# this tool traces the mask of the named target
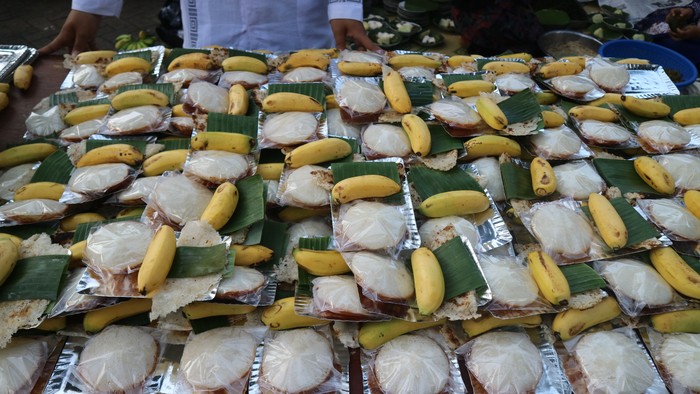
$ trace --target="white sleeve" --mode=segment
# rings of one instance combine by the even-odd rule
[[[123,0],[72,0],[72,9],[92,14],[107,16],[119,16],[122,8]]]
[[[363,4],[362,0],[328,0],[328,16],[329,20],[336,19],[351,19],[361,21],[363,20]]]

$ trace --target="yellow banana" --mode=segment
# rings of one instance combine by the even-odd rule
[[[690,190],[685,193],[683,200],[686,207],[692,214],[698,218],[700,218],[700,191],[694,190]]]
[[[447,63],[450,67],[455,68],[459,67],[465,64],[473,63],[476,59],[472,56],[466,55],[455,55],[448,58]]]
[[[552,325],[552,330],[559,335],[562,340],[565,341],[579,334],[585,330],[598,324],[612,320],[622,313],[617,302],[613,297],[608,296],[593,307],[581,310],[577,309],[571,309],[558,313],[554,318]]]
[[[634,167],[637,174],[651,187],[658,192],[664,194],[673,194],[675,191],[675,181],[672,175],[662,166],[655,160],[647,156],[640,156],[634,160]]]
[[[526,74],[530,73],[530,67],[522,62],[512,61],[493,61],[485,64],[482,68],[482,70],[494,72],[498,75],[509,73],[517,73]]]
[[[649,64],[649,60],[645,59],[633,58],[625,58],[623,59],[617,60],[616,63],[621,64],[640,64],[644,65],[645,64]]]
[[[174,230],[169,225],[162,225],[158,230],[149,245],[141,265],[138,271],[137,282],[138,291],[143,295],[150,295],[160,287],[165,281],[175,256],[176,250],[176,238]]]
[[[285,163],[291,168],[298,168],[307,165],[323,163],[337,160],[346,157],[352,153],[352,148],[349,143],[342,139],[338,138],[326,138],[304,144],[294,149],[288,153],[285,158]]]
[[[508,120],[506,116],[497,104],[496,102],[489,98],[485,97],[479,97],[476,101],[476,109],[483,120],[492,128],[498,130],[504,129],[508,124]]]
[[[66,316],[59,316],[55,317],[46,319],[39,324],[36,328],[37,330],[47,332],[57,332],[61,330],[65,329],[67,322]]]
[[[399,72],[387,67],[384,74],[384,94],[392,109],[401,114],[406,114],[411,112],[411,99],[408,95],[408,92],[401,76]]]
[[[530,171],[533,191],[538,196],[543,197],[551,194],[556,190],[557,184],[554,172],[550,164],[547,160],[540,157],[537,157],[532,160],[530,167]]]
[[[277,181],[280,179],[282,172],[284,168],[284,163],[265,163],[261,164],[258,164],[256,170],[256,175],[261,175],[264,180],[272,180]]]
[[[463,81],[458,81],[453,83],[448,86],[448,92],[453,94],[461,98],[477,96],[482,92],[487,93],[493,92],[497,87],[491,82],[483,80],[465,80]]]
[[[402,55],[397,55],[392,57],[388,60],[388,64],[393,68],[397,70],[404,67],[425,67],[433,69],[436,69],[441,66],[441,62],[426,56],[417,54],[404,54]]]
[[[295,207],[288,206],[281,209],[278,214],[279,219],[285,222],[296,222],[312,217],[322,217],[326,216],[330,214],[330,210],[328,208],[310,209],[305,208]]]
[[[467,156],[469,160],[487,156],[499,156],[505,153],[513,157],[518,157],[521,153],[521,147],[517,142],[507,137],[492,135],[485,135],[472,138],[464,143],[465,148],[467,152]]]
[[[172,116],[175,117],[187,117],[191,116],[187,114],[183,109],[183,104],[178,104],[172,107]]]
[[[110,109],[110,104],[96,104],[76,108],[67,113],[64,118],[64,122],[72,126],[82,123],[89,120],[98,119],[102,118],[107,115]]]
[[[556,62],[547,63],[541,66],[537,73],[541,78],[548,79],[560,76],[572,75],[580,73],[584,69],[579,63],[571,62],[562,62],[558,61]]]
[[[79,213],[68,217],[61,220],[59,225],[60,231],[68,232],[75,231],[80,224],[94,222],[100,222],[106,220],[106,218],[98,213],[90,212],[85,212],[83,213]]]
[[[0,240],[8,239],[14,243],[17,248],[19,248],[21,244],[22,240],[22,238],[16,236],[11,234],[5,233],[0,233]]]
[[[81,263],[82,261],[87,244],[87,240],[83,240],[72,245],[69,248],[71,255],[70,259],[72,263]]]
[[[262,110],[266,112],[288,112],[292,111],[305,112],[323,112],[323,105],[317,100],[307,95],[298,93],[286,92],[280,92],[268,95],[262,102]]]
[[[110,78],[118,74],[126,72],[138,72],[142,74],[146,74],[150,72],[152,68],[151,62],[139,57],[125,57],[111,62],[106,66],[105,71],[108,78]]]
[[[206,132],[198,133],[191,139],[191,150],[217,150],[241,154],[249,154],[252,148],[255,144],[255,140],[249,136],[244,134],[238,133],[219,132],[213,131],[208,131]]]
[[[693,125],[696,124],[700,124],[700,107],[695,107],[697,108],[692,108],[681,110],[677,112],[673,115],[673,120],[683,126]]]
[[[263,309],[261,316],[261,322],[272,330],[281,330],[330,324],[330,320],[323,320],[306,316],[296,315],[294,308],[294,297],[288,297],[277,300],[271,305]]]
[[[395,194],[401,191],[401,186],[391,178],[380,175],[362,175],[343,179],[334,185],[331,192],[331,198],[335,204],[344,204],[359,199],[385,197]]]
[[[316,51],[300,51],[291,54],[283,63],[278,66],[278,70],[283,73],[299,67],[312,67],[324,70],[328,68],[331,59],[324,53]]]
[[[543,105],[549,105],[553,104],[558,101],[558,96],[554,93],[550,91],[546,91],[537,92],[536,94],[536,98],[538,102],[538,104]]]
[[[2,82],[1,84],[0,82],[0,92],[4,93],[8,93],[10,89],[10,85],[11,84]]]
[[[643,117],[655,119],[658,118],[662,118],[670,114],[670,107],[664,103],[659,101],[647,99],[642,99],[631,96],[624,95],[621,96],[622,106],[633,114]]]
[[[545,127],[546,128],[551,128],[558,127],[562,125],[566,122],[566,118],[558,113],[553,111],[548,110],[544,110],[541,112]]]
[[[656,331],[663,333],[673,333],[677,332],[696,333],[700,333],[700,309],[693,309],[691,310],[677,311],[664,313],[653,315],[650,318],[652,326]]]
[[[14,268],[19,257],[19,252],[18,248],[12,240],[5,238],[7,239],[0,239],[0,286],[5,282],[12,272]]]
[[[164,107],[169,105],[169,99],[167,95],[159,91],[151,89],[136,89],[125,91],[116,95],[111,101],[112,107],[116,110],[121,110],[134,107],[146,105],[152,105]]]
[[[43,160],[58,149],[55,145],[47,143],[32,143],[17,146],[0,152],[0,168],[12,167],[22,164]]]
[[[167,68],[169,72],[174,70],[191,68],[190,69],[208,70],[213,69],[215,65],[210,55],[206,53],[195,52],[181,55],[171,61]]]
[[[333,250],[324,250],[320,251],[295,248],[293,251],[293,256],[298,265],[311,274],[317,276],[323,276],[338,275],[350,272],[350,269],[340,252]]]
[[[109,163],[123,163],[129,165],[135,165],[141,163],[143,160],[143,154],[133,146],[128,144],[111,144],[109,145],[101,146],[88,151],[80,158],[76,164],[77,168]]]
[[[0,92],[0,111],[1,111],[6,108],[9,104],[9,97],[6,92]]]
[[[423,321],[413,322],[397,319],[392,319],[387,321],[371,322],[363,323],[359,330],[358,336],[358,340],[361,347],[368,350],[375,349],[395,338],[401,335],[418,330],[443,325],[447,322],[445,318],[434,321]]]
[[[609,109],[595,106],[591,105],[580,105],[571,108],[568,113],[571,117],[581,120],[597,120],[603,122],[616,122],[618,118],[617,114],[613,111]]]
[[[95,51],[89,51],[78,54],[75,60],[76,64],[105,64],[111,62],[112,58],[116,53],[116,51],[108,50],[97,50]]]
[[[33,71],[33,66],[24,64],[20,66],[15,69],[13,76],[13,82],[14,86],[22,90],[26,90],[30,88]]]
[[[226,59],[222,62],[221,66],[225,72],[232,71],[247,71],[256,73],[261,74],[266,74],[268,71],[268,67],[266,63],[256,58],[249,56],[234,56]]]
[[[342,61],[338,63],[338,68],[340,72],[346,75],[357,76],[362,76],[367,77],[380,75],[382,72],[382,66],[380,63],[362,62],[354,62]]]
[[[604,93],[606,94],[602,97],[587,104],[593,106],[600,106],[604,104],[609,104],[622,105],[622,94],[616,93]]]
[[[413,252],[411,256],[411,265],[413,274],[416,297],[416,301],[420,315],[429,315],[436,311],[442,304],[444,298],[445,288],[445,283],[441,267],[436,257],[431,250],[425,247],[420,247]]]
[[[183,307],[184,316],[191,320],[201,319],[203,318],[215,316],[221,316],[240,315],[250,313],[254,311],[256,307],[251,305],[218,303],[214,302],[194,302]]]
[[[446,192],[436,194],[424,200],[418,207],[419,212],[423,215],[432,218],[436,218],[448,216],[459,216],[469,214],[482,212],[489,208],[490,204],[489,200],[484,193],[472,190],[458,190]]]
[[[19,201],[34,199],[48,199],[58,201],[65,190],[65,185],[53,182],[37,182],[33,183],[30,183],[21,187],[15,191],[14,200]]]
[[[339,108],[339,104],[338,104],[334,94],[330,94],[326,96],[326,109],[328,110],[333,109],[337,109]]]
[[[538,327],[542,321],[541,315],[534,315],[525,317],[506,319],[502,319],[496,318],[490,315],[486,315],[476,319],[462,321],[462,328],[468,336],[472,338],[493,329],[503,327],[511,327],[513,326],[531,328]]]
[[[585,68],[587,58],[584,56],[567,56],[559,59],[560,60],[564,60],[570,62],[572,62],[578,64],[581,68],[581,69]]]
[[[595,224],[601,236],[607,245],[613,249],[618,249],[622,248],[627,244],[628,236],[628,231],[622,219],[611,203],[605,196],[595,193],[589,194],[588,207]]]
[[[238,190],[234,184],[226,182],[218,186],[215,192],[200,218],[200,219],[207,222],[216,230],[218,230],[226,224],[233,215],[237,206],[239,198]]]
[[[230,87],[228,93],[229,104],[228,107],[228,114],[233,115],[244,115],[248,112],[249,102],[249,98],[248,94],[246,90],[243,86],[239,84],[235,84]]]
[[[569,283],[561,270],[550,256],[544,252],[540,251],[533,251],[528,254],[527,258],[529,271],[539,288],[542,295],[553,305],[567,306],[571,297],[571,293]]]
[[[119,218],[141,216],[145,209],[144,207],[130,207],[122,210],[118,212],[115,218]]]
[[[234,244],[229,248],[235,251],[236,255],[235,256],[234,264],[240,266],[253,266],[270,260],[274,256],[274,251],[262,245],[242,245]]]
[[[404,130],[408,135],[413,153],[419,156],[424,157],[430,154],[431,146],[431,134],[425,121],[416,115],[410,114],[405,114],[402,118],[401,123]]]
[[[302,54],[308,53],[328,56],[330,58],[337,58],[339,54],[340,51],[336,48],[310,48],[306,49],[302,49],[297,52],[297,53]]]
[[[650,253],[650,258],[652,263],[661,276],[677,291],[682,294],[691,298],[700,299],[700,274],[689,265],[670,247],[663,247],[654,249]]]
[[[85,314],[83,320],[83,328],[88,333],[96,333],[102,330],[110,324],[122,319],[151,311],[152,301],[150,298],[133,298],[126,301],[121,302],[117,304],[90,311]]]
[[[521,53],[517,53],[502,55],[498,56],[498,58],[507,59],[520,59],[526,62],[528,62],[532,60],[533,56],[529,53],[523,52],[519,52]]]
[[[143,163],[142,168],[146,177],[160,175],[167,171],[178,171],[182,170],[188,154],[190,152],[186,149],[179,149],[175,150],[171,150],[160,152],[146,159]]]

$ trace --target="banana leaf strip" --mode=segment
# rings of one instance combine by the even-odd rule
[[[504,187],[506,199],[533,200],[540,198],[533,192],[531,173],[530,175],[530,170],[520,166],[512,162],[507,162],[500,165],[501,176]]]
[[[62,184],[67,184],[70,179],[74,167],[67,154],[62,150],[58,150],[53,153],[43,160],[41,164],[32,177],[31,183],[40,182],[54,182]]]
[[[272,258],[268,261],[256,267],[259,271],[272,270],[274,266],[278,264],[279,260],[285,256],[288,239],[287,227],[285,223],[266,220],[264,225],[260,244],[274,251]]]
[[[473,290],[480,294],[487,289],[487,284],[472,254],[459,237],[455,237],[438,248],[433,251],[440,264],[445,282],[445,292],[444,299],[447,300]]]
[[[262,176],[256,175],[244,179],[236,183],[239,194],[239,199],[238,204],[234,213],[230,220],[219,231],[220,234],[227,235],[247,227],[263,219],[265,214],[265,203]]]
[[[522,91],[499,103],[498,104],[499,108],[503,111],[507,118],[509,124],[519,123],[528,121],[536,117],[541,117],[541,109],[536,97],[529,88]],[[543,123],[539,126],[543,127]]]
[[[165,146],[164,151],[184,149],[190,149],[190,144],[191,138],[172,138],[170,139],[158,141],[159,144],[163,144]]]
[[[628,160],[606,159],[597,158],[592,160],[597,171],[609,186],[614,186],[620,189],[623,194],[630,193],[641,193],[656,196],[661,195],[642,180],[635,170],[633,161]]]
[[[224,243],[209,247],[188,247],[182,246],[177,248],[175,256],[170,270],[168,274],[168,278],[189,278],[207,275],[223,271],[228,261],[227,256],[228,249]]]
[[[112,58],[112,62],[118,60],[122,58],[131,57],[136,57],[141,58],[148,61],[152,61],[152,52],[149,50],[143,50],[145,51],[131,52],[123,52],[115,54]]]
[[[319,237],[299,238],[298,243],[300,249],[306,249],[320,251],[328,250],[332,240],[332,238],[328,236],[324,237]]]
[[[54,301],[57,299],[63,277],[66,273],[70,257],[67,255],[49,255],[47,256],[39,256],[22,259],[17,262],[12,272],[5,282],[0,288],[0,301],[28,300],[33,299],[42,299]]]
[[[576,264],[561,266],[559,267],[567,280],[572,294],[582,293],[588,291],[602,288],[606,286],[605,282],[596,271],[585,263]]]
[[[207,131],[227,132],[245,134],[257,140],[258,122],[257,118],[248,116],[231,115],[219,113],[213,113],[209,115],[207,122]]]
[[[428,126],[431,136],[431,148],[430,155],[448,152],[457,149],[455,150],[463,149],[464,145],[460,140],[449,135],[445,128],[441,125],[430,125]]]
[[[63,103],[67,104],[78,103],[79,100],[76,92],[57,92],[49,96],[49,105],[52,107]]]
[[[467,190],[484,191],[477,181],[475,180],[463,170],[458,168],[454,168],[448,171],[443,171],[433,170],[426,167],[412,167],[408,175],[409,180],[420,197],[424,200],[433,195],[445,192],[459,190]]]
[[[681,110],[692,108],[700,107],[700,96],[682,95],[675,95],[671,96],[663,96],[661,100],[671,108],[670,116],[672,116],[677,112]]]

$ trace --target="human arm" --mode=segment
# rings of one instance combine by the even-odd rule
[[[697,41],[700,40],[700,26],[695,24],[691,24],[683,27],[679,28],[675,31],[669,31],[669,35],[676,40],[693,40]]]
[[[329,0],[328,9],[328,14],[329,20],[337,48],[341,50],[346,49],[348,38],[352,39],[357,45],[359,51],[364,49],[375,51],[380,50],[380,47],[375,44],[367,35],[362,22],[362,1],[356,1]]]

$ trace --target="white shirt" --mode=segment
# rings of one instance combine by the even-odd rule
[[[180,0],[182,15],[184,38],[184,47],[201,47],[209,45],[219,45],[243,50],[264,49],[275,51],[295,50],[305,48],[328,48],[334,46],[334,40],[329,21],[333,19],[347,19],[362,20],[362,0],[207,0]],[[119,16],[122,6],[122,0],[73,0],[72,9],[105,16]]]

